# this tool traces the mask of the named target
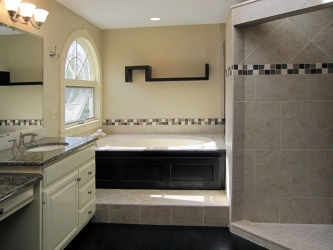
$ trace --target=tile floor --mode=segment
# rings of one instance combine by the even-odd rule
[[[122,189],[96,189],[96,214],[92,221],[95,222],[118,223],[138,224],[159,225],[173,225],[196,226],[228,226],[229,216],[229,206],[225,191],[215,190],[144,190]]]
[[[267,249],[231,233],[227,227],[211,227],[179,226],[144,225],[100,223],[89,223],[72,241],[64,250],[219,250],[263,250]]]
[[[238,235],[270,249],[274,249],[317,250],[333,250],[333,225],[298,224],[289,224],[267,223],[255,223],[248,221],[241,221],[232,223],[232,231]]]

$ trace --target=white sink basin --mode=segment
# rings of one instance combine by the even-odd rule
[[[69,144],[62,144],[58,145],[50,145],[40,146],[24,150],[27,152],[39,152],[55,150],[64,148]]]

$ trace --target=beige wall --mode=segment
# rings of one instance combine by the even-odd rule
[[[32,0],[28,2],[35,4],[39,8],[47,9],[50,13],[45,23],[40,30],[33,28],[30,24],[26,26],[19,23],[15,23],[11,22],[5,9],[4,2],[1,0],[0,7],[0,22],[34,34],[43,37],[44,41],[43,53],[44,69],[43,75],[44,111],[43,115],[44,121],[44,125],[47,129],[47,136],[58,136],[59,126],[59,119],[51,120],[50,117],[50,110],[55,108],[59,110],[59,64],[60,60],[52,60],[48,55],[50,51],[53,51],[55,46],[57,46],[58,53],[60,53],[67,38],[71,33],[77,29],[86,29],[93,38],[98,49],[98,53],[101,53],[101,30],[94,25],[87,21],[53,0]]]
[[[219,45],[219,25],[202,25],[144,28],[103,30],[103,60],[102,58],[104,84],[103,89],[103,119],[146,118],[219,118],[220,112]],[[210,81],[145,82],[143,71],[133,71],[133,82],[125,82],[124,66],[147,65],[152,66],[153,77],[181,77],[204,76],[204,63],[210,63]]]

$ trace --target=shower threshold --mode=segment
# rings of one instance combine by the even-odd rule
[[[235,234],[267,248],[270,249],[274,249],[315,250],[333,250],[333,225],[327,224],[290,224],[268,223],[257,223],[244,220],[232,223],[231,224],[231,231]]]

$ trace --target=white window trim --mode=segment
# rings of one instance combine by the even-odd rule
[[[102,126],[102,79],[101,62],[96,45],[94,41],[88,32],[84,29],[80,29],[75,31],[68,37],[66,41],[61,55],[60,82],[60,128],[59,132],[60,136],[72,136]],[[94,114],[95,118],[90,120],[85,121],[83,124],[76,123],[65,125],[65,92],[66,86],[72,86],[94,87]],[[92,63],[90,65],[93,77],[93,81],[80,81],[73,79],[65,79],[65,71],[66,59],[69,48],[75,39],[84,47],[84,48],[89,56]]]

